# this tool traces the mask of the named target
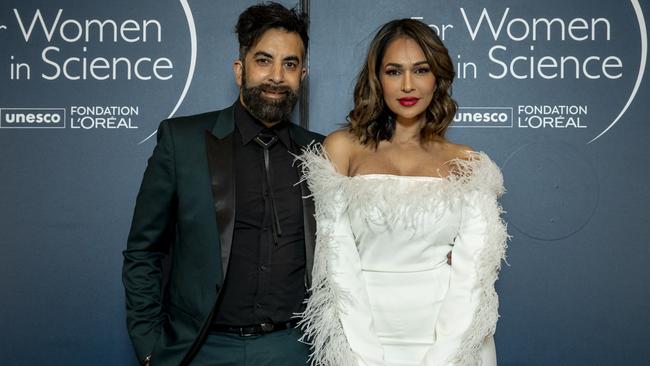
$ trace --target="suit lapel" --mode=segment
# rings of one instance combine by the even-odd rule
[[[219,115],[212,131],[206,131],[206,149],[214,206],[216,213],[220,241],[222,272],[224,279],[226,275],[231,251],[235,218],[235,174],[233,162],[233,155],[234,108],[230,107],[222,111]]]
[[[234,128],[234,107],[232,106],[220,112],[212,131],[206,131],[206,149],[214,206],[216,212],[221,248],[221,259],[224,279],[226,275],[231,251],[235,218],[235,192],[236,186],[235,182],[233,134]],[[315,208],[311,193],[305,181],[300,183],[301,187],[306,256],[306,275],[307,285],[311,286],[311,273],[313,265],[313,259],[315,244],[316,225],[314,216]],[[295,154],[300,154],[304,148],[312,142],[297,126],[290,124],[290,131],[292,143],[292,149]]]

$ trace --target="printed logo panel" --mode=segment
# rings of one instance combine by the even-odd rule
[[[64,108],[0,108],[0,128],[66,128],[66,112]]]
[[[450,127],[475,127],[490,128],[508,128],[513,127],[513,108],[507,107],[459,107],[458,110]]]

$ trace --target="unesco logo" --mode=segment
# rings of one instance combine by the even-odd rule
[[[457,112],[450,127],[489,128],[508,128],[513,127],[513,107],[459,107]]]
[[[0,108],[0,128],[66,128],[66,114],[65,109],[61,108]]]

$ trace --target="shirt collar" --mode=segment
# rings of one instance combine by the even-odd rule
[[[235,104],[234,116],[236,125],[242,137],[242,144],[245,145],[250,142],[261,132],[267,128],[264,124],[250,114],[248,110],[243,105],[239,99]],[[281,121],[270,128],[278,137],[280,141],[287,148],[291,147],[289,128],[289,121]]]

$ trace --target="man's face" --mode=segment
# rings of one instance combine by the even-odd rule
[[[240,100],[253,116],[267,124],[273,124],[288,118],[297,101],[301,82],[306,73],[303,63],[304,46],[300,36],[296,33],[274,28],[266,31],[254,46],[249,49],[244,60],[237,60],[233,66],[237,83],[240,87]]]

